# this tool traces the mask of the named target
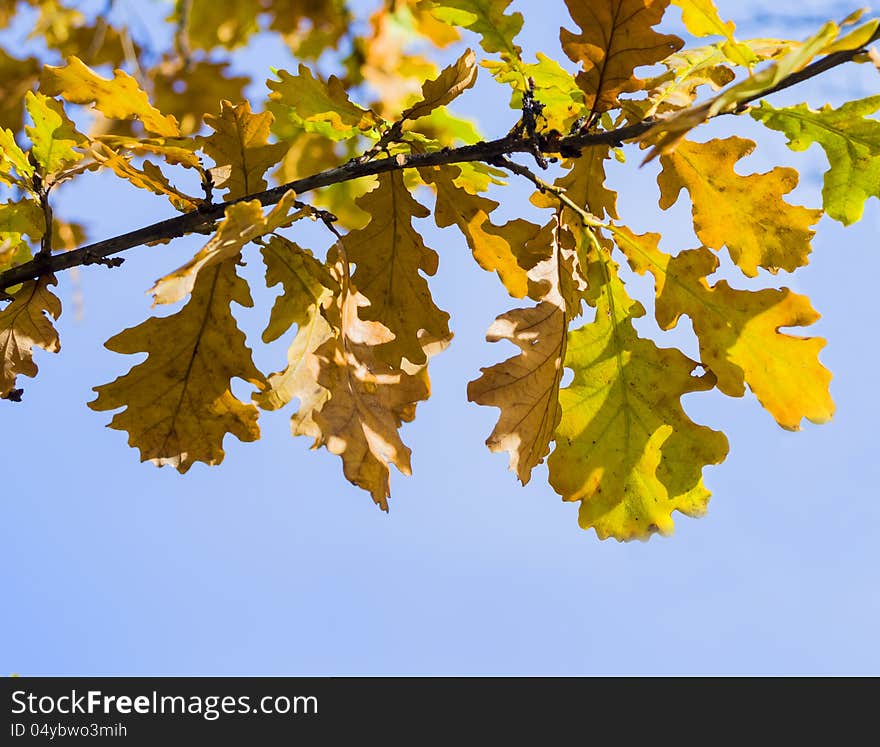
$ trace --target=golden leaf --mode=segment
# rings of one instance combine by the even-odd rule
[[[736,137],[702,143],[682,141],[674,152],[661,157],[662,170],[658,178],[661,193],[660,208],[667,209],[675,203],[682,188],[687,189],[691,197],[695,232],[705,245],[717,251],[726,245],[732,259],[748,277],[756,277],[759,266],[774,272],[780,269],[790,271],[807,264],[811,238],[815,233],[809,228],[820,219],[822,212],[788,204],[781,198],[797,186],[798,174],[794,169],[778,167],[767,173],[742,176],[733,171],[736,162],[753,151],[755,144],[751,141]]]
[[[2,369],[0,373],[0,398],[5,398],[14,390],[17,375],[32,377],[37,375],[38,369],[33,360],[33,348],[37,347],[56,354],[60,349],[59,337],[51,321],[61,315],[61,303],[48,288],[56,283],[54,276],[50,275],[37,280],[26,281],[14,295],[12,301],[0,313],[0,350],[2,354]]]
[[[249,102],[244,101],[234,106],[224,99],[221,103],[220,116],[206,116],[205,121],[216,132],[209,137],[201,138],[202,149],[217,164],[211,170],[216,186],[228,188],[224,199],[231,200],[262,191],[269,186],[262,175],[282,158],[288,147],[285,143],[267,144],[273,116],[270,112],[252,115]]]
[[[271,287],[280,283],[283,287],[283,292],[275,301],[268,326],[263,334],[263,341],[268,343],[278,338],[293,325],[303,326],[311,316],[310,307],[320,307],[322,302],[337,286],[336,282],[320,262],[307,250],[282,236],[272,236],[261,250],[266,266],[266,286]]]
[[[426,81],[422,86],[422,99],[405,110],[400,116],[401,120],[415,120],[427,115],[439,107],[447,105],[464,91],[473,87],[477,76],[476,58],[472,50],[468,49],[462,55],[454,64],[444,69],[436,79]]]
[[[498,317],[487,332],[487,341],[494,342],[507,339],[521,349],[519,354],[503,362],[481,370],[481,376],[468,384],[468,399],[481,405],[498,407],[501,411],[498,422],[486,442],[491,452],[508,451],[510,456],[510,468],[524,485],[529,481],[532,469],[546,457],[560,414],[558,394],[563,371],[569,321],[578,313],[579,298],[570,303],[560,291],[562,275],[573,271],[572,257],[564,258],[566,251],[561,245],[560,228],[555,218],[544,233],[551,256],[531,270],[529,277],[534,286],[542,287],[544,291],[537,306],[512,310]]]
[[[389,365],[374,355],[391,337],[381,324],[360,319],[357,311],[366,302],[361,295],[351,290],[343,295],[327,310],[331,325],[338,331],[314,352],[319,368],[317,383],[328,392],[319,410],[304,411],[302,404],[298,416],[307,422],[298,432],[295,418],[294,432],[312,433],[311,424],[318,433],[314,447],[323,446],[342,458],[344,474],[349,481],[367,491],[383,510],[388,510],[389,484],[389,465],[394,464],[402,474],[411,475],[411,450],[403,444],[398,431],[402,423],[413,420],[417,403],[428,398],[430,390],[426,368],[420,367],[409,373]]]
[[[181,134],[175,117],[164,115],[150,104],[147,95],[133,78],[121,70],[116,70],[111,81],[96,74],[76,56],[71,56],[65,67],[44,66],[40,80],[40,90],[51,97],[59,95],[69,102],[79,104],[91,104],[108,118],[121,120],[138,119],[146,130],[159,136],[174,137]]]
[[[172,316],[150,319],[111,338],[105,346],[112,351],[125,354],[148,353],[147,359],[113,382],[94,388],[99,396],[88,405],[98,411],[126,408],[112,417],[109,427],[129,432],[129,445],[139,449],[142,461],[150,460],[158,466],[171,465],[183,474],[195,463],[218,464],[224,459],[223,440],[228,432],[245,442],[259,438],[258,411],[254,405],[242,403],[231,393],[231,378],[241,378],[257,386],[263,378],[253,364],[250,352],[230,310],[231,301],[250,308],[252,302],[247,285],[236,273],[236,257],[208,268],[197,277],[191,298],[181,310]]]
[[[636,67],[655,64],[682,47],[684,41],[673,35],[658,34],[652,27],[660,22],[670,0],[597,0],[593,2],[565,0],[572,18],[581,28],[580,35],[563,29],[560,37],[564,51],[572,61],[580,63],[584,67],[577,77],[578,83],[586,95],[586,107],[593,112],[602,112],[619,106],[618,95],[640,90],[644,83],[632,74]]]
[[[658,249],[659,234],[636,235],[622,227],[616,231],[617,242],[637,272],[650,271],[654,277],[657,291],[656,318],[662,329],[671,329],[683,313],[690,318],[699,341],[702,362],[717,378],[717,387],[728,396],[742,397],[747,383],[759,401],[785,429],[798,430],[803,417],[818,424],[829,420],[835,411],[829,390],[831,374],[819,361],[818,356],[825,343],[821,338],[803,338],[780,332],[780,328],[808,326],[819,318],[806,297],[795,294],[786,288],[749,291],[732,289],[724,279],[710,286],[705,279],[718,267],[718,258],[705,248],[686,251],[673,258]]]
[[[425,346],[431,343],[444,343],[452,338],[448,326],[449,315],[438,308],[433,302],[427,282],[422,275],[434,276],[438,266],[437,253],[427,247],[412,224],[413,218],[425,218],[430,212],[413,199],[406,187],[400,171],[379,175],[378,187],[358,200],[358,206],[372,217],[367,227],[349,233],[343,241],[349,261],[356,263],[354,282],[370,304],[360,310],[362,319],[380,322],[395,336],[376,351],[376,357],[398,368],[403,358],[418,366],[426,362]]]

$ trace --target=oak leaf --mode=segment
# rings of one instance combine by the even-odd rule
[[[50,96],[60,96],[69,102],[79,104],[91,104],[108,118],[121,120],[138,119],[147,131],[160,136],[174,137],[181,134],[175,117],[164,115],[150,104],[147,94],[140,88],[136,80],[121,70],[115,70],[113,79],[109,80],[97,74],[75,56],[71,56],[65,67],[44,66],[40,80],[40,90]]]
[[[434,304],[427,281],[422,274],[433,276],[438,269],[438,255],[425,245],[412,220],[429,216],[429,211],[412,198],[399,171],[379,175],[377,187],[358,200],[358,206],[371,215],[370,223],[363,228],[349,233],[343,240],[348,259],[356,264],[353,280],[358,289],[369,301],[369,305],[360,309],[361,319],[382,323],[391,333],[394,338],[381,345],[375,355],[395,367],[399,367],[403,358],[418,366],[426,362],[425,346],[434,343],[444,343],[451,339],[448,323],[449,315]]]
[[[215,167],[211,169],[215,185],[227,189],[225,200],[231,200],[262,191],[268,186],[263,174],[283,157],[288,147],[285,143],[268,144],[268,138],[273,117],[272,113],[253,114],[246,100],[235,106],[223,99],[219,116],[206,115],[205,122],[215,131],[212,136],[201,138],[202,150],[215,161]]]
[[[501,410],[498,422],[486,442],[491,452],[508,451],[511,469],[523,484],[528,483],[533,468],[547,456],[560,413],[558,393],[563,374],[569,321],[579,313],[580,298],[567,299],[561,287],[565,276],[575,274],[571,247],[566,246],[558,220],[553,219],[542,233],[551,255],[528,272],[532,285],[543,289],[536,306],[512,310],[498,317],[487,332],[487,340],[491,342],[506,340],[520,348],[519,354],[499,364],[481,369],[481,376],[468,384],[468,399],[480,405],[497,407]]]
[[[271,89],[270,100],[274,104],[273,111],[284,113],[294,121],[303,125],[307,131],[316,132],[336,140],[343,140],[358,134],[366,134],[376,130],[381,121],[376,114],[353,103],[349,98],[342,81],[332,75],[326,82],[314,77],[310,69],[301,63],[297,75],[292,75],[283,69],[277,72],[279,81],[269,80],[266,85]]]
[[[870,196],[880,197],[880,121],[866,116],[880,110],[880,95],[849,102],[834,110],[827,105],[818,111],[811,109],[805,104],[777,109],[764,102],[750,112],[752,117],[770,128],[785,133],[789,139],[788,145],[793,151],[804,151],[816,142],[823,148],[830,165],[824,176],[823,195],[823,206],[828,215],[846,225],[854,223],[862,217],[865,202]]]
[[[580,501],[579,522],[583,528],[594,528],[600,538],[614,537],[619,540],[646,539],[654,532],[671,533],[673,524],[670,514],[676,510],[691,516],[703,514],[710,494],[701,481],[702,466],[720,463],[727,456],[727,440],[723,434],[692,422],[680,405],[683,394],[711,389],[715,380],[711,374],[695,375],[698,364],[677,350],[658,348],[653,341],[639,337],[632,322],[645,313],[641,305],[629,298],[611,260],[597,257],[588,266],[590,303],[596,310],[594,321],[569,333],[565,365],[575,373],[571,384],[560,391],[561,417],[555,433],[555,447],[548,461],[551,484],[564,500]]]
[[[247,285],[236,273],[236,257],[208,268],[196,278],[191,298],[181,310],[168,317],[152,318],[111,338],[105,346],[112,351],[125,354],[148,353],[147,359],[113,382],[94,388],[99,396],[88,405],[96,411],[124,409],[113,417],[108,427],[129,432],[129,445],[139,449],[142,461],[150,460],[158,466],[171,465],[184,474],[194,463],[219,464],[224,458],[223,439],[229,432],[245,443],[259,438],[258,411],[254,405],[242,403],[231,391],[230,380],[237,377],[257,386],[263,378],[254,365],[243,334],[238,328],[230,310],[233,301],[247,308],[253,305]]]
[[[825,343],[821,338],[800,337],[781,332],[780,328],[809,326],[819,318],[807,298],[785,288],[748,291],[731,288],[724,279],[710,286],[706,280],[718,267],[718,258],[706,248],[684,251],[674,258],[658,249],[659,234],[636,235],[622,227],[616,231],[617,242],[637,273],[650,271],[655,279],[657,299],[655,308],[658,324],[664,329],[672,329],[683,314],[690,318],[698,339],[702,363],[717,377],[717,388],[729,396],[742,397],[747,384],[759,401],[784,429],[798,430],[803,417],[818,424],[829,420],[835,411],[829,390],[831,374],[819,361],[818,356]]]
[[[464,235],[476,261],[484,270],[496,272],[511,295],[517,299],[528,295],[529,283],[527,271],[546,255],[540,256],[527,256],[528,240],[537,234],[540,226],[521,219],[516,219],[501,226],[493,224],[489,216],[500,204],[486,197],[474,194],[456,184],[456,179],[460,172],[457,166],[443,166],[420,170],[423,180],[437,188],[437,196],[434,214],[436,224],[442,228],[455,224]]]
[[[42,94],[29,91],[25,97],[25,106],[34,124],[24,128],[32,144],[31,152],[44,178],[52,176],[83,158],[83,153],[74,148],[85,146],[87,138],[75,128],[74,123],[68,118],[63,109],[61,103]]]
[[[328,392],[319,409],[304,412],[302,402],[298,416],[306,419],[306,427],[299,432],[318,432],[314,447],[323,446],[342,458],[344,474],[349,481],[370,493],[375,503],[387,512],[390,493],[389,465],[394,464],[403,475],[411,475],[411,450],[403,444],[398,431],[401,425],[414,419],[416,405],[429,397],[430,389],[426,368],[420,366],[408,373],[377,358],[376,354],[391,337],[379,323],[359,319],[358,310],[365,301],[357,292],[352,291],[340,295],[328,311],[330,324],[338,331],[318,348],[315,355],[319,368],[317,382]]]
[[[48,287],[56,284],[55,277],[50,275],[37,280],[26,281],[13,296],[13,300],[0,313],[0,351],[2,355],[2,368],[0,372],[0,398],[5,398],[15,389],[16,377],[20,375],[31,377],[37,376],[38,369],[33,360],[33,348],[37,347],[56,354],[60,349],[59,337],[52,323],[53,319],[57,320],[61,313],[61,303]]]
[[[464,91],[473,87],[477,76],[476,58],[472,50],[468,48],[454,64],[444,69],[438,77],[422,84],[422,99],[408,107],[400,116],[401,120],[415,120],[428,115],[434,110],[448,104]]]
[[[602,112],[619,106],[619,95],[640,90],[644,83],[633,74],[636,67],[655,64],[682,47],[684,41],[673,35],[659,34],[652,29],[660,21],[670,0],[598,0],[594,2],[582,2],[578,0],[566,0],[569,12],[581,29],[579,35],[562,28],[560,37],[564,51],[572,61],[580,63],[584,69],[577,76],[578,83],[586,95],[586,107],[592,112]]]
[[[261,250],[266,268],[266,287],[282,284],[283,292],[276,300],[271,312],[270,321],[261,338],[267,343],[277,339],[293,325],[302,326],[312,314],[309,309],[321,306],[324,299],[339,287],[326,268],[307,250],[282,236],[272,236]]]
[[[297,333],[288,351],[286,369],[268,376],[260,391],[253,396],[255,403],[263,409],[274,410],[281,408],[295,398],[300,399],[300,407],[292,419],[293,435],[309,435],[316,439],[320,437],[320,432],[312,417],[314,412],[320,410],[330,393],[318,383],[319,363],[314,352],[335,333],[322,315],[322,308],[339,288],[336,279],[309,252],[283,237],[273,236],[261,249],[266,267],[266,284],[270,287],[280,283],[284,292],[276,299],[269,323],[263,334],[263,341],[269,342],[278,338],[293,325],[297,325]]]
[[[807,264],[813,230],[809,228],[820,219],[822,211],[791,205],[781,198],[796,187],[799,175],[794,169],[778,167],[767,173],[742,176],[733,170],[736,162],[752,152],[756,144],[738,136],[701,143],[682,141],[675,151],[661,157],[662,170],[658,177],[661,208],[668,209],[677,201],[681,188],[687,189],[691,198],[695,232],[705,245],[717,251],[726,245],[732,259],[747,276],[756,277],[759,266],[774,272],[780,269],[790,271]]]

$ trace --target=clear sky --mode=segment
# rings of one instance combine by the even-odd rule
[[[112,380],[139,359],[107,352],[102,342],[150,314],[146,290],[155,278],[184,261],[200,244],[198,237],[129,252],[122,269],[88,268],[60,280],[62,353],[38,355],[40,377],[25,384],[23,404],[0,403],[4,448],[0,559],[4,613],[0,622],[0,673],[133,675],[772,674],[879,674],[880,535],[877,368],[880,206],[872,199],[861,223],[847,229],[823,217],[809,266],[793,276],[762,277],[809,295],[824,318],[808,332],[830,340],[821,358],[832,371],[837,414],[830,424],[783,432],[750,396],[733,400],[717,393],[688,396],[685,407],[695,420],[726,431],[732,447],[726,463],[705,472],[714,495],[705,519],[677,517],[675,536],[638,543],[603,542],[577,527],[577,505],[561,503],[540,467],[524,489],[506,469],[506,455],[491,455],[483,444],[498,413],[466,402],[466,385],[481,367],[509,357],[511,350],[484,342],[484,331],[496,315],[514,306],[494,276],[477,268],[460,235],[423,221],[424,238],[442,257],[432,288],[438,305],[452,313],[454,345],[430,364],[434,395],[402,433],[414,452],[412,478],[393,473],[390,516],[342,478],[340,459],[289,436],[288,412],[262,414],[263,440],[247,445],[228,437],[226,462],[218,468],[197,465],[186,476],[138,462],[123,433],[104,428],[110,415],[90,411],[91,387]],[[59,192],[58,213],[87,220],[92,238],[100,239],[169,216],[163,201],[99,176]],[[636,170],[637,150],[627,166],[611,167],[622,220],[636,231],[661,230],[668,249],[696,247],[686,199],[666,214],[657,210],[656,166]],[[819,149],[793,154],[781,134],[764,130],[746,115],[713,123],[699,139],[738,133],[760,143],[740,172],[788,163],[803,173],[792,201],[818,207],[825,160]],[[840,19],[856,6],[834,2],[775,2],[772,14],[761,14],[762,2],[717,2],[742,36],[808,37],[826,19]],[[807,102],[814,106],[875,94],[880,80],[874,67],[850,65],[773,98],[773,104]],[[487,75],[460,103],[457,110],[477,119],[487,136],[503,135],[517,118]],[[558,57],[558,26],[566,20],[563,2],[515,2],[527,19],[522,46]],[[264,350],[258,339],[264,309],[240,314],[265,372],[283,366],[283,344]],[[245,64],[254,71],[289,64],[277,46],[263,43],[249,50]],[[518,185],[503,193],[505,216],[528,215],[527,190]],[[260,287],[259,259],[253,251],[246,273]],[[669,10],[669,30],[680,31],[678,10]],[[74,295],[82,294],[82,318],[75,313]]]

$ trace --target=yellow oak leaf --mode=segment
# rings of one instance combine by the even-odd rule
[[[230,379],[239,378],[258,386],[263,377],[254,366],[249,348],[231,313],[230,306],[233,301],[245,307],[253,306],[247,284],[236,273],[236,257],[208,268],[197,277],[191,298],[179,312],[170,316],[150,319],[111,338],[105,346],[112,351],[125,354],[148,353],[147,359],[113,382],[94,388],[99,396],[88,405],[98,411],[124,409],[113,417],[108,427],[129,432],[129,445],[139,449],[142,461],[150,460],[158,466],[171,465],[184,474],[196,461],[215,466],[224,460],[223,439],[229,432],[245,443],[259,438],[258,411],[254,405],[242,403],[231,391]]]
[[[447,227],[454,224],[461,230],[476,261],[484,270],[496,272],[511,295],[517,299],[527,295],[529,288],[527,270],[543,257],[520,257],[529,240],[537,234],[540,226],[521,219],[516,219],[502,226],[495,226],[488,215],[499,206],[498,202],[472,193],[454,183],[460,172],[457,166],[443,166],[430,169],[422,169],[420,173],[426,182],[434,185],[437,191],[437,199],[434,216],[438,227]]]
[[[652,27],[660,22],[670,0],[598,0],[584,3],[579,0],[565,0],[571,17],[581,28],[580,35],[563,28],[560,36],[563,49],[571,60],[581,64],[583,69],[577,76],[578,83],[586,95],[586,106],[592,112],[602,112],[619,106],[618,97],[622,94],[640,90],[644,83],[633,74],[636,67],[655,64],[682,47],[684,41],[673,35],[658,34]]]
[[[706,248],[684,251],[674,258],[658,249],[659,234],[635,235],[623,226],[616,230],[616,241],[634,269],[641,274],[648,271],[654,275],[657,295],[655,316],[662,329],[673,328],[682,314],[690,318],[699,341],[701,361],[717,378],[717,388],[729,396],[743,397],[746,384],[781,426],[789,430],[798,430],[803,417],[815,423],[827,422],[834,413],[834,405],[829,393],[830,373],[819,361],[818,355],[826,343],[823,339],[796,336],[780,332],[781,328],[809,326],[819,318],[806,297],[793,293],[788,288],[747,291],[731,288],[725,279],[710,286],[706,280],[718,267],[718,258]]]
[[[299,323],[296,336],[288,350],[286,367],[283,371],[269,375],[259,391],[253,395],[254,402],[264,410],[276,410],[285,406],[294,399],[299,399],[300,405],[297,412],[292,417],[292,435],[306,435],[319,439],[321,432],[313,418],[315,412],[321,409],[331,394],[318,381],[320,362],[314,353],[333,336],[334,332],[320,312],[320,305],[316,303],[304,308],[305,318]]]
[[[379,323],[359,319],[358,312],[366,300],[349,286],[349,291],[340,295],[328,310],[330,325],[338,331],[314,352],[319,366],[317,381],[327,392],[325,399],[315,398],[320,410],[304,411],[301,401],[299,432],[318,433],[314,447],[324,446],[342,458],[344,474],[349,481],[370,493],[375,503],[387,512],[390,493],[389,465],[394,464],[403,475],[411,475],[411,450],[403,444],[398,431],[402,423],[413,421],[417,403],[428,398],[430,390],[426,368],[418,366],[410,373],[390,365],[375,356],[391,336]],[[298,424],[295,416],[294,433]]]
[[[238,255],[243,247],[255,239],[288,225],[311,213],[306,209],[298,209],[294,212],[296,196],[289,190],[268,214],[264,215],[261,203],[257,200],[236,203],[226,208],[224,220],[218,225],[216,233],[208,242],[190,261],[171,273],[157,280],[150,292],[154,295],[154,304],[164,304],[178,302],[191,291],[199,272],[206,267],[220,263]]]
[[[611,259],[594,257],[587,269],[589,280],[588,302],[596,308],[595,320],[569,333],[564,365],[575,373],[571,384],[560,391],[561,418],[555,432],[555,447],[548,460],[551,486],[567,501],[580,501],[579,521],[582,528],[593,528],[600,538],[614,537],[619,540],[646,539],[654,532],[669,534],[673,528],[671,513],[676,510],[688,515],[702,515],[710,495],[701,480],[704,465],[718,464],[725,458],[728,448],[725,435],[694,423],[685,413],[680,400],[684,394],[711,389],[715,380],[711,374],[693,375],[698,365],[677,350],[658,348],[653,341],[639,337],[632,322],[645,313],[641,305],[628,296]]]
[[[270,100],[275,104],[273,111],[286,113],[294,122],[301,123],[309,132],[316,132],[336,140],[343,140],[358,134],[367,134],[374,131],[382,121],[376,114],[353,103],[349,98],[342,81],[332,75],[326,82],[314,77],[310,69],[301,63],[297,75],[292,75],[283,69],[277,72],[280,81],[269,80],[266,85],[271,89]]]
[[[13,131],[0,127],[0,182],[10,186],[14,184],[28,190],[33,190],[31,179],[34,173],[34,168],[26,154],[17,143]]]
[[[32,144],[31,152],[39,167],[41,175],[45,178],[52,176],[77,162],[83,158],[83,153],[74,148],[85,146],[87,138],[75,128],[74,123],[66,116],[61,103],[42,94],[29,91],[25,97],[25,106],[34,124],[25,127],[25,131]]]
[[[434,343],[444,343],[451,339],[448,323],[449,315],[434,304],[427,281],[422,274],[433,276],[438,269],[438,255],[425,245],[421,236],[412,224],[412,219],[426,217],[430,212],[412,198],[399,171],[379,175],[377,188],[358,199],[358,206],[371,216],[370,223],[363,228],[349,233],[343,240],[348,259],[356,264],[354,282],[360,291],[369,301],[369,306],[360,309],[362,319],[381,323],[395,336],[376,351],[376,357],[398,368],[403,358],[418,366],[426,362],[425,346]]]
[[[472,88],[476,81],[477,73],[476,58],[472,50],[468,49],[462,55],[454,64],[444,69],[437,78],[426,81],[422,86],[422,99],[405,110],[400,116],[401,120],[416,120],[429,114],[439,107],[447,105],[464,91]]]
[[[118,176],[126,180],[137,188],[145,189],[161,196],[166,196],[174,207],[181,212],[186,212],[198,209],[201,203],[200,199],[186,195],[170,183],[159,167],[149,161],[145,161],[141,170],[131,163],[129,159],[115,152],[102,142],[96,141],[91,148],[92,155],[101,166],[110,170]]]
[[[61,313],[61,303],[48,287],[56,284],[54,276],[50,275],[37,280],[26,281],[13,296],[13,300],[0,313],[0,352],[2,356],[2,368],[0,372],[0,398],[5,398],[15,390],[16,376],[21,375],[32,377],[37,375],[38,369],[33,360],[33,348],[37,347],[56,354],[60,349],[59,337],[52,323],[53,318],[57,320]]]
[[[662,170],[658,178],[661,195],[660,208],[667,209],[676,202],[683,187],[691,196],[695,233],[705,245],[717,251],[726,245],[732,259],[747,276],[755,277],[760,266],[774,273],[780,269],[791,271],[807,263],[813,231],[809,228],[821,218],[822,211],[792,205],[781,199],[797,186],[798,172],[791,168],[778,167],[767,173],[742,176],[734,171],[735,162],[753,152],[754,142],[738,137],[700,143],[682,141],[674,151],[661,157]]]
[[[503,362],[481,370],[481,376],[468,384],[468,399],[481,405],[498,407],[501,411],[498,422],[486,442],[491,452],[508,451],[510,468],[524,485],[529,481],[532,469],[546,458],[560,414],[558,394],[562,377],[569,321],[579,312],[580,298],[567,300],[560,288],[564,277],[573,274],[574,266],[570,248],[564,247],[558,220],[554,219],[548,226],[546,237],[552,255],[529,272],[532,283],[545,289],[535,307],[514,309],[498,317],[487,332],[487,341],[508,340],[521,349],[519,354]]]
[[[302,326],[311,315],[310,308],[321,306],[323,300],[337,288],[336,282],[325,267],[307,250],[282,236],[272,236],[261,249],[266,268],[266,286],[271,287],[281,283],[284,291],[276,300],[272,310],[269,323],[261,338],[267,343],[277,339],[293,325]]]
[[[147,94],[140,88],[136,80],[121,70],[115,70],[113,79],[108,80],[97,74],[75,56],[71,56],[66,67],[44,66],[40,80],[40,90],[50,96],[60,96],[69,102],[79,104],[91,104],[108,118],[123,120],[138,119],[147,131],[160,136],[173,137],[180,135],[177,119],[164,115],[150,104]]]
[[[247,101],[234,106],[224,99],[221,103],[220,116],[205,116],[205,122],[216,132],[212,135],[201,139],[202,149],[217,164],[211,170],[216,187],[227,188],[225,199],[231,200],[262,191],[269,185],[262,175],[282,158],[288,147],[285,143],[268,144],[268,138],[273,117],[269,112],[253,114]]]
[[[311,416],[324,405],[330,393],[318,383],[319,362],[314,352],[333,335],[334,331],[322,315],[321,308],[338,288],[337,280],[308,251],[281,237],[273,236],[261,249],[266,267],[266,282],[269,287],[281,283],[284,291],[275,301],[269,324],[263,334],[263,340],[269,342],[276,339],[294,324],[299,328],[287,354],[287,366],[283,371],[270,375],[253,398],[258,406],[269,411],[279,409],[295,398],[300,399],[300,407],[291,420],[293,435],[309,435],[317,439],[321,433]]]

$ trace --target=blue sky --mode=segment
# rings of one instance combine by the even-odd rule
[[[157,276],[183,262],[200,245],[198,238],[131,251],[122,269],[88,268],[60,279],[62,353],[39,356],[40,376],[25,382],[25,402],[0,408],[6,459],[0,522],[0,571],[6,611],[0,624],[0,672],[24,674],[319,675],[584,674],[878,674],[878,552],[877,365],[877,279],[880,275],[880,209],[872,199],[862,222],[848,229],[823,218],[808,268],[770,280],[809,295],[824,318],[808,332],[830,340],[821,358],[832,371],[837,414],[831,424],[785,433],[751,396],[733,400],[717,393],[689,396],[685,406],[696,421],[725,430],[732,445],[727,462],[705,473],[714,495],[705,519],[677,518],[675,536],[638,543],[601,542],[577,527],[576,506],[560,502],[541,467],[525,489],[483,445],[498,412],[466,402],[466,382],[511,351],[484,341],[485,329],[498,314],[514,306],[494,277],[476,267],[459,234],[423,223],[425,239],[442,257],[433,288],[437,304],[451,313],[455,341],[431,366],[433,396],[403,433],[413,452],[414,477],[393,474],[390,516],[344,480],[338,458],[289,437],[288,413],[265,413],[262,441],[246,445],[227,438],[227,459],[221,467],[196,466],[186,476],[138,462],[123,433],[104,428],[109,416],[86,408],[93,386],[112,380],[138,360],[106,352],[102,342],[150,313],[146,290]],[[169,216],[161,201],[100,176],[58,193],[58,213],[87,218],[92,237],[101,238]],[[636,152],[628,166],[611,170],[622,219],[636,231],[661,230],[668,249],[696,247],[686,200],[664,214],[657,208],[656,167],[635,168]],[[803,179],[791,201],[818,207],[825,161],[820,151],[792,154],[779,134],[763,130],[748,117],[729,117],[708,127],[701,139],[738,133],[760,143],[741,171],[764,171],[778,163],[799,167]],[[736,20],[740,36],[807,36],[825,20],[841,18],[854,7],[828,2],[775,2],[772,16],[762,15],[757,2],[717,2],[723,16]],[[875,68],[851,65],[774,98],[773,104],[807,102],[814,106],[874,94],[880,82]],[[515,120],[503,93],[486,77],[460,102],[457,110],[477,119],[488,136],[504,134]],[[557,30],[566,13],[561,2],[515,4],[527,17],[522,47],[557,54]],[[264,371],[278,370],[284,359],[283,345],[262,349],[257,339],[265,308],[240,314]],[[518,183],[503,193],[505,216],[526,215],[528,191]],[[245,58],[254,71],[280,65],[278,49],[264,43]],[[254,253],[245,272],[259,286],[261,269]],[[81,319],[74,311],[73,294],[83,296]],[[671,9],[669,29],[678,31],[678,11]]]

